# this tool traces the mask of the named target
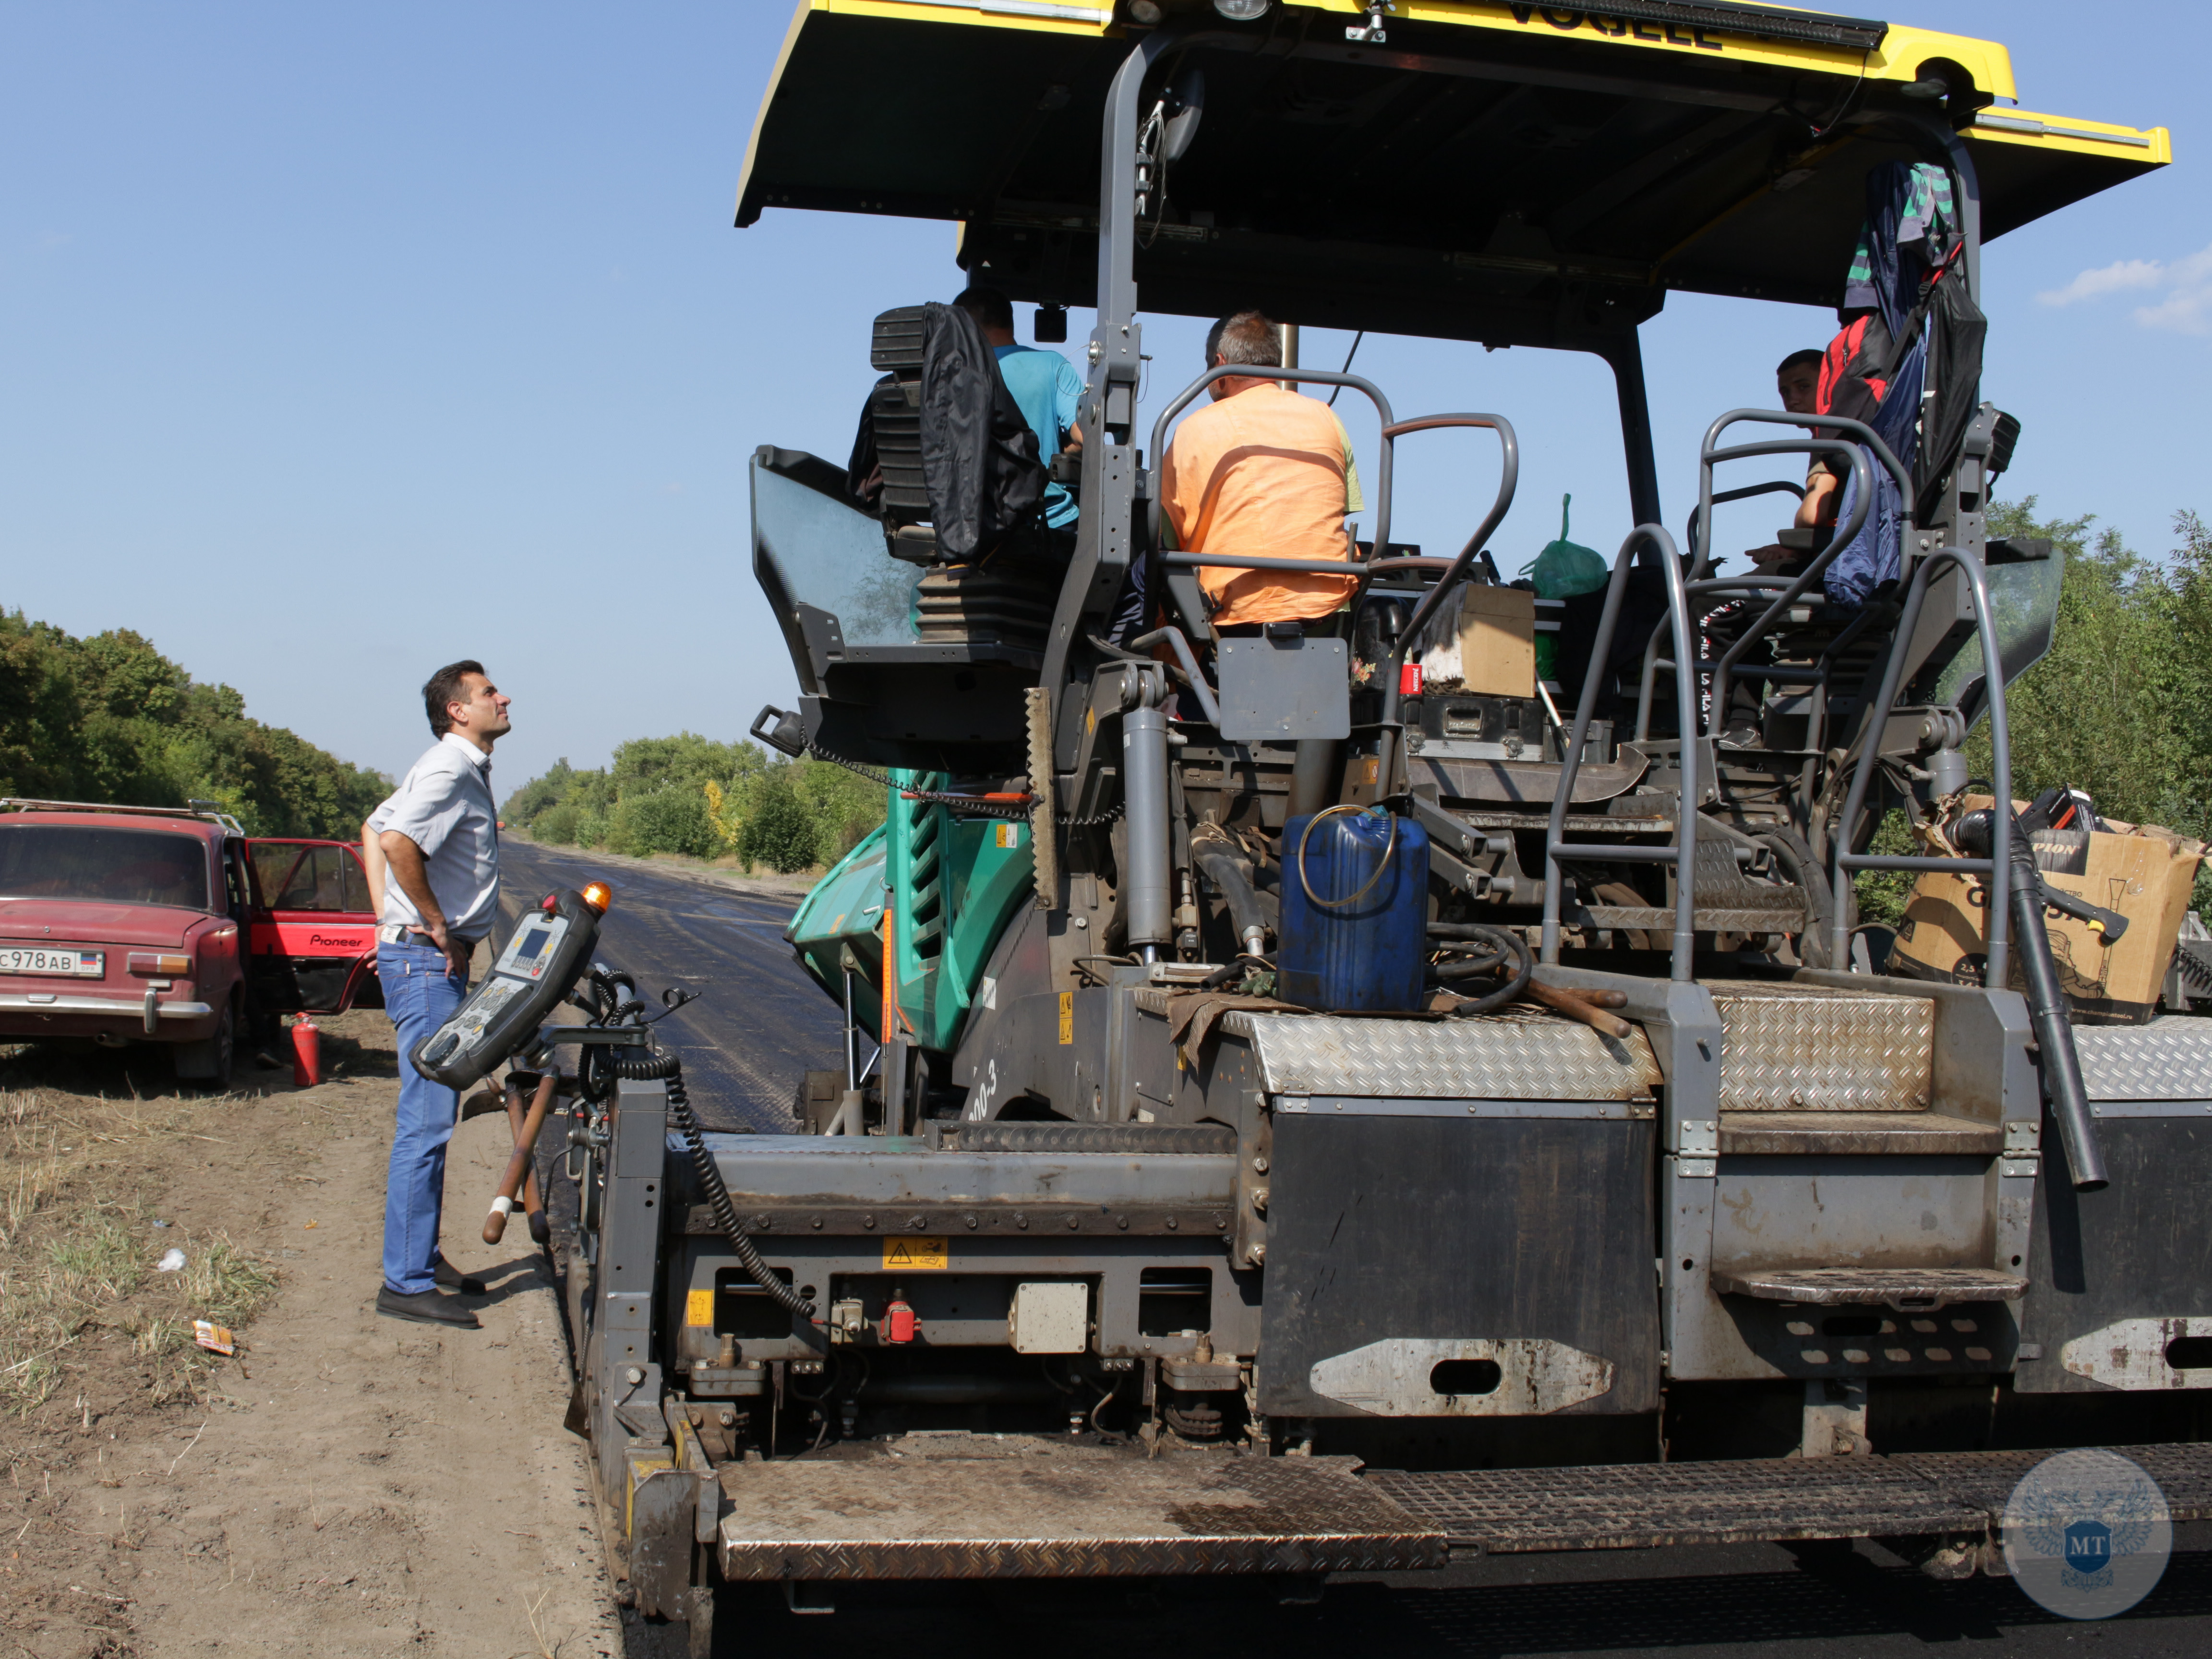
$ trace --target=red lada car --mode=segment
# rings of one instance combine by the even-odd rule
[[[356,851],[344,843],[250,840],[234,819],[206,805],[170,810],[0,800],[0,1042],[82,1037],[111,1048],[141,1041],[169,1044],[178,1077],[227,1090],[240,1036],[259,1026],[264,1037],[283,1011],[331,1012],[381,1000],[374,975],[374,930]],[[262,868],[279,887],[264,906]]]
[[[271,1039],[278,1015],[286,1012],[326,1013],[384,1006],[375,969],[376,921],[370,905],[367,877],[356,845],[329,840],[254,838],[250,843],[256,902],[249,936],[249,989],[262,1028],[254,1034],[260,1042]]]

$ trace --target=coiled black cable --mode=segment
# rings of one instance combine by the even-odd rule
[[[635,997],[635,981],[626,974],[611,972],[595,964],[588,972],[587,981],[591,989],[592,1002],[585,1011],[592,1014],[595,1024],[614,1024],[624,1002],[641,1011],[645,1006]],[[625,988],[632,994],[628,999],[621,994]]]
[[[664,1080],[669,1106],[692,1158],[714,1217],[744,1267],[764,1292],[793,1316],[811,1322],[815,1305],[774,1274],[743,1229],[717,1164],[704,1142],[702,1131],[689,1104],[679,1058],[672,1054],[658,1054],[646,1060],[615,1059],[611,1067],[616,1077],[633,1081]]]
[[[1431,963],[1431,974],[1449,989],[1452,982],[1504,970],[1507,979],[1503,986],[1453,1011],[1463,1014],[1489,1012],[1519,997],[1533,974],[1534,959],[1524,939],[1510,930],[1478,923],[1430,923],[1427,931],[1431,949],[1459,959]]]

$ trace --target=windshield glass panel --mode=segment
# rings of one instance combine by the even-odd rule
[[[0,897],[58,899],[165,905],[210,910],[205,844],[197,836],[147,830],[129,830],[88,826],[17,823],[0,826]]]
[[[366,912],[368,908],[365,876],[356,858],[347,847],[265,842],[252,846],[257,876],[264,904],[272,910],[317,912]]]
[[[921,568],[890,557],[880,522],[756,464],[752,470],[757,560],[763,577],[772,574],[788,605],[812,607],[837,617],[845,647],[912,646],[920,639],[914,616]]]
[[[2004,684],[2010,686],[2047,653],[2052,642],[2064,570],[2064,551],[2055,547],[2046,560],[1989,566],[1986,574]],[[1978,634],[1968,639],[1939,678],[1933,701],[1959,707],[1971,721],[1978,722],[1987,709],[1985,676]]]

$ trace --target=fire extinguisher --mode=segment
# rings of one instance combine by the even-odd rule
[[[293,1079],[295,1087],[307,1087],[318,1085],[322,1080],[319,1030],[307,1016],[302,1015],[291,1025],[290,1031],[294,1056]]]

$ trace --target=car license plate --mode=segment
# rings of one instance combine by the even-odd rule
[[[46,948],[0,946],[0,975],[29,975],[99,977],[104,976],[104,952]]]

